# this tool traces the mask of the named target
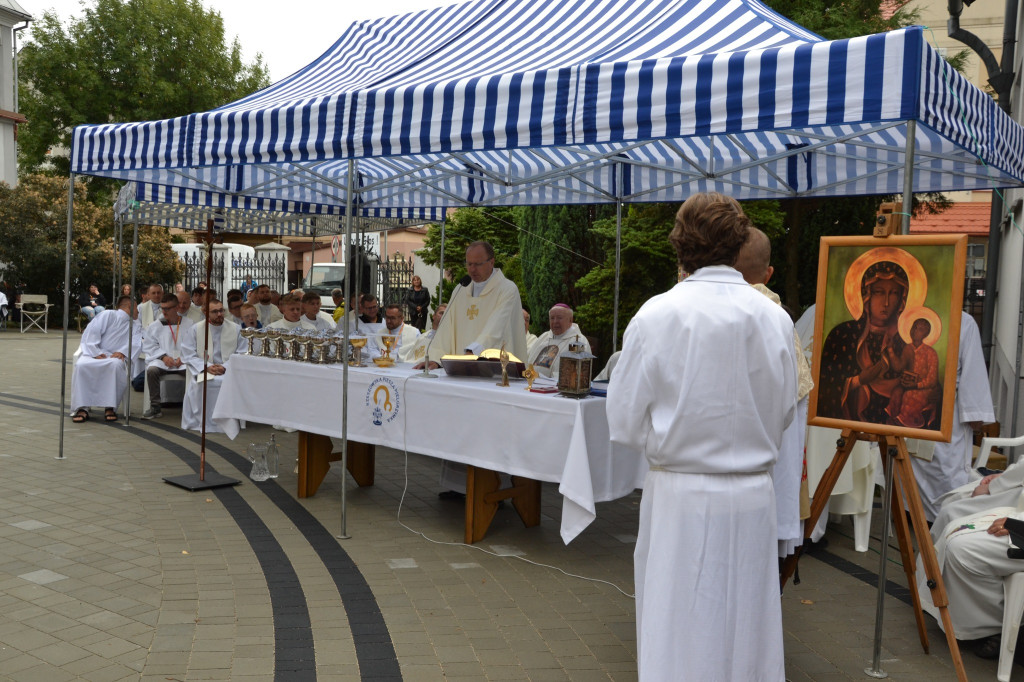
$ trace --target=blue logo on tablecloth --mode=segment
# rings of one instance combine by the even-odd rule
[[[379,377],[371,382],[366,393],[365,405],[371,408],[372,421],[374,425],[381,426],[385,423],[390,423],[397,417],[401,406],[399,391],[396,384],[388,377]]]

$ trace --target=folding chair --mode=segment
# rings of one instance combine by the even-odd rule
[[[16,303],[16,307],[21,311],[21,333],[26,332],[25,325],[26,319],[29,323],[29,331],[34,326],[41,331],[48,334],[48,310],[55,304],[49,304],[48,299],[46,295],[36,295],[22,294],[20,302]],[[38,310],[35,306],[42,306],[42,310]],[[27,306],[33,306],[31,310],[25,308]]]

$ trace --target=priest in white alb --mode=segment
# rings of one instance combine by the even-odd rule
[[[190,328],[183,341],[182,357],[193,379],[189,384],[183,405],[181,427],[185,429],[200,430],[202,425],[203,385],[206,384],[206,432],[223,432],[222,428],[211,419],[222,382],[229,369],[231,355],[238,353],[244,353],[248,343],[239,333],[240,327],[234,323],[226,320],[223,302],[212,298],[208,303],[209,335],[206,323],[195,325]],[[204,356],[206,360],[206,374],[204,375]]]
[[[412,361],[416,341],[420,334],[414,326],[405,323],[403,307],[396,304],[385,305],[384,314],[388,334],[399,338],[395,347],[391,352],[394,358],[400,362],[408,362]]]
[[[142,328],[137,319],[138,312],[130,296],[120,296],[114,310],[106,310],[96,315],[83,332],[72,370],[71,404],[72,420],[78,424],[89,419],[88,408],[94,406],[105,407],[105,421],[116,421],[118,418],[114,408],[121,401],[128,384],[126,360],[131,361],[137,357],[143,342]]]
[[[784,682],[785,678],[781,605],[778,577],[775,501],[771,475],[787,427],[797,415],[797,373],[792,322],[783,309],[749,286],[732,266],[751,226],[737,201],[713,192],[692,195],[680,208],[670,238],[688,278],[644,304],[626,328],[623,351],[608,388],[607,411],[611,441],[643,451],[651,468],[644,481],[637,542],[634,553],[638,672],[640,682],[671,680]]]
[[[982,658],[998,658],[1004,602],[1004,577],[1024,570],[1024,560],[1008,557],[1006,552],[1010,544],[1004,525],[1006,517],[1024,519],[1024,461],[1018,461],[1003,472],[979,478],[977,473],[972,473],[973,480],[943,495],[939,502],[939,512],[930,530],[949,602],[949,613],[957,640],[980,640],[974,645],[975,653]],[[927,576],[919,555],[917,562],[917,587],[924,610],[934,616],[942,628],[938,611],[933,605]]]
[[[533,365],[535,370],[541,375],[557,379],[559,374],[559,356],[568,351],[570,344],[580,343],[586,353],[591,353],[590,343],[574,321],[574,311],[565,303],[556,303],[549,311],[549,330],[541,334],[533,344],[528,363]]]

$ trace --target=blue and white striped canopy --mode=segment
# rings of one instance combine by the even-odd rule
[[[464,4],[353,24],[321,58],[277,84],[219,109],[161,121],[79,126],[73,131],[72,172],[135,181],[145,200],[218,207],[343,215],[351,160],[355,203],[360,215],[435,218],[455,206],[665,201],[682,199],[697,191],[717,190],[741,199],[902,193],[909,121],[915,121],[913,187],[918,193],[1024,185],[1024,131],[987,96],[950,68],[926,42],[920,27],[840,41],[825,41],[753,0],[472,0]]]

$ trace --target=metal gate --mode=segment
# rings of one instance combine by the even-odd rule
[[[402,305],[407,291],[411,286],[411,282],[414,271],[413,258],[404,259],[401,255],[396,253],[390,260],[386,258],[381,261],[378,271],[378,281],[382,294],[383,305],[389,305],[393,304]],[[406,313],[404,305],[402,313]]]
[[[278,253],[256,253],[255,255],[235,258],[231,261],[230,277],[228,284],[228,289],[240,289],[245,280],[247,275],[251,275],[254,282],[267,285],[273,290],[283,293],[287,290],[286,283],[283,279],[286,267],[284,256]]]
[[[206,273],[207,255],[203,250],[193,253],[186,253],[181,256],[184,266],[183,284],[188,292],[192,291],[201,283],[206,283]],[[211,286],[216,289],[219,283],[223,281],[224,273],[224,256],[214,254],[213,259],[213,270],[210,277]],[[226,292],[218,291],[219,295],[223,296]]]

